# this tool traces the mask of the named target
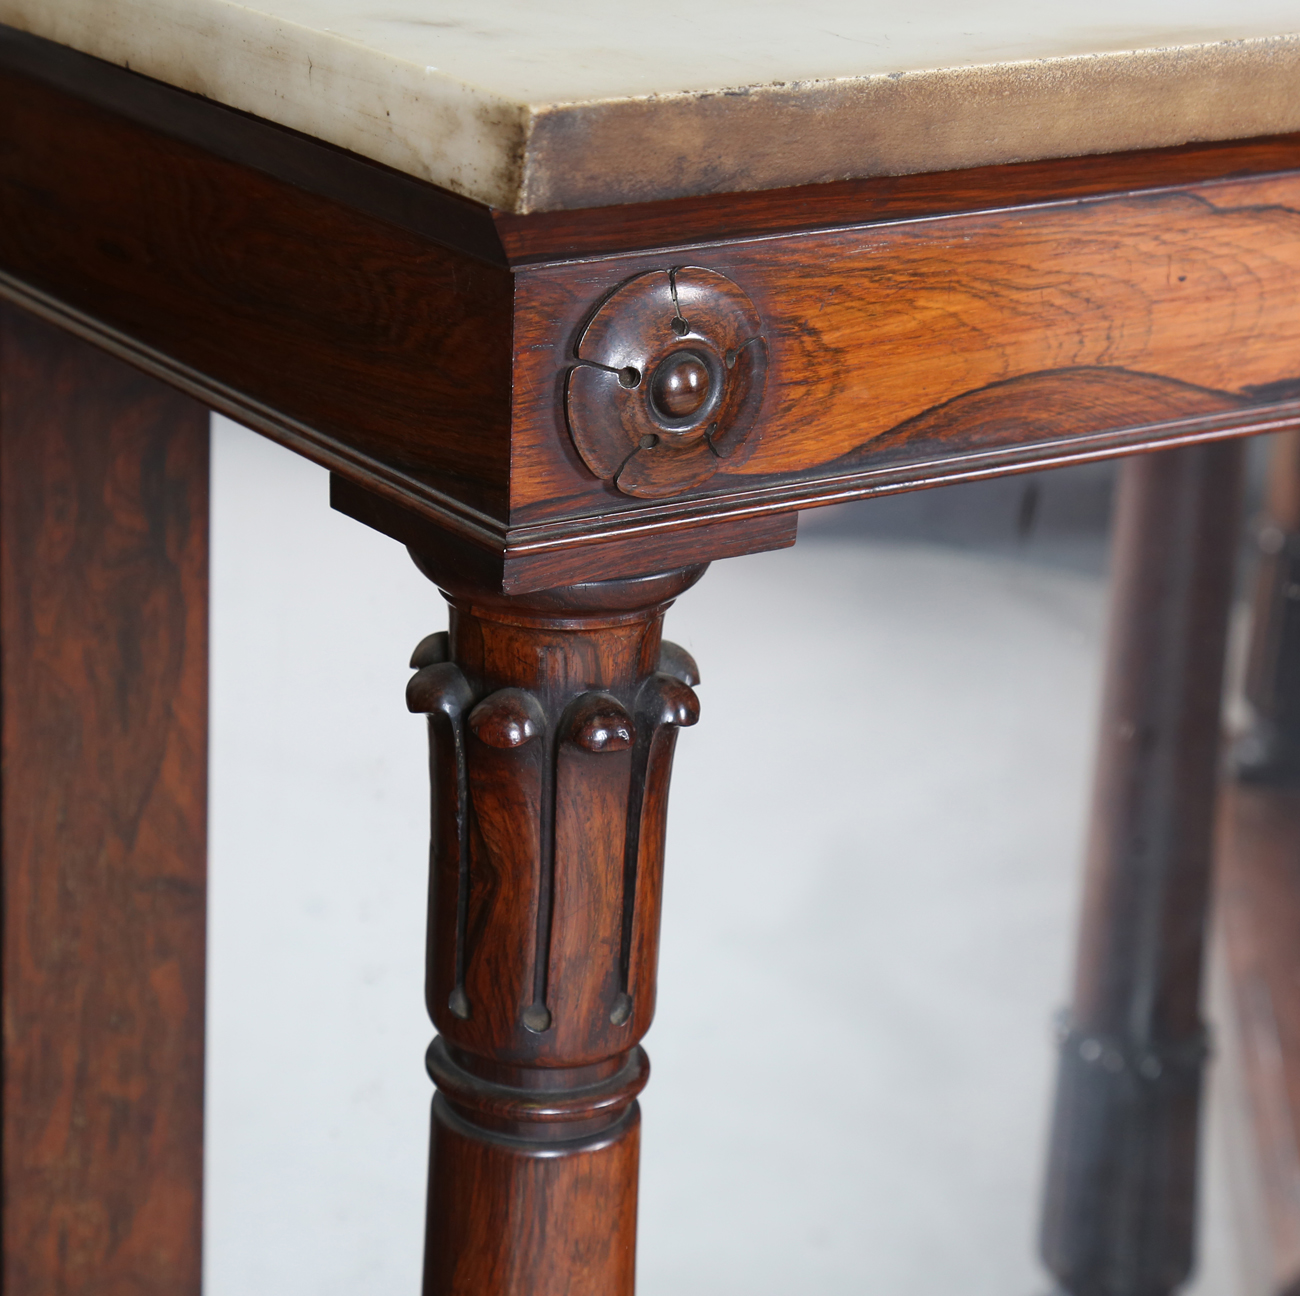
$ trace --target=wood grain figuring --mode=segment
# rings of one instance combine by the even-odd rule
[[[349,154],[38,41],[1,39],[0,291],[329,467],[354,486],[427,523],[515,592],[702,561],[772,545],[763,522],[815,504],[1171,444],[1274,429],[1300,422],[1295,363],[1296,137],[748,195],[534,218],[504,218]],[[633,499],[585,466],[563,423],[564,388],[582,325],[608,293],[637,274],[677,264],[725,273],[758,307],[770,355],[765,400],[740,462],[675,495]]]
[[[334,470],[362,490],[435,525],[474,562],[498,566],[504,589],[541,589],[571,580],[629,575],[793,542],[793,517],[673,534],[673,528],[613,528],[590,538],[599,548],[583,553],[586,525],[515,537],[507,519],[512,281],[483,210],[471,221],[465,202],[261,122],[241,122],[227,111],[64,51],[55,59],[0,40],[0,66],[33,66],[50,84],[11,72],[0,79],[0,290]]]
[[[1275,429],[1300,422],[1295,366],[1296,174],[1300,146],[1294,137],[744,196],[704,200],[563,215],[564,228],[497,219],[484,210],[360,159],[41,42],[3,41],[0,92],[0,290],[326,465],[358,488],[439,529],[475,561],[501,567],[501,588],[518,591],[709,560],[773,543],[762,522],[816,504],[1158,446]],[[744,461],[670,498],[632,499],[585,466],[563,423],[564,388],[582,325],[606,294],[638,273],[687,263],[730,276],[760,310],[770,354],[766,394]],[[542,255],[583,260],[523,264]]]
[[[668,787],[677,729],[696,723],[698,671],[686,652],[661,641],[662,616],[672,599],[699,578],[703,567],[509,598],[475,582],[460,569],[417,552],[416,563],[443,587],[452,605],[450,631],[429,637],[416,648],[407,704],[429,718],[433,794],[427,1004],[439,1034],[428,1054],[429,1070],[439,1089],[433,1108],[425,1296],[632,1296],[640,1091],[649,1074],[640,1042],[653,1018]]]
[[[145,350],[163,375],[320,463],[374,481],[377,488],[432,493],[465,528],[504,518],[508,432],[511,281],[507,271],[259,172],[230,162],[18,75],[0,75],[0,270],[96,322],[100,330]]]
[[[2,612],[4,980],[3,1184],[4,1292],[9,1296],[192,1296],[200,1291],[206,812],[208,417],[196,403],[39,321],[0,305],[0,608]]]
[[[587,312],[620,282],[655,266],[698,264],[726,275],[751,297],[764,321],[769,353],[768,396],[755,429],[756,447],[734,473],[727,468],[698,489],[702,508],[726,510],[726,494],[790,502],[823,500],[832,491],[870,493],[872,474],[887,466],[915,483],[972,453],[1015,449],[1017,460],[1070,451],[1037,427],[1011,385],[1033,379],[1035,402],[1082,435],[1108,434],[1116,443],[1151,417],[1149,407],[1128,403],[1126,383],[1169,384],[1184,418],[1285,401],[1300,392],[1300,177],[1237,181],[1210,189],[1086,201],[1025,211],[939,218],[685,250],[668,258],[636,256],[534,268],[520,272],[513,485],[514,515],[520,522],[564,509],[592,509],[590,476],[563,442],[555,385],[573,362],[571,348]],[[965,437],[960,404],[996,392],[1009,399],[998,437]],[[1068,409],[1070,375],[1082,371],[1118,384],[1108,407]],[[916,423],[951,409],[952,425],[935,431]]]
[[[1224,946],[1254,1134],[1254,1158],[1260,1169],[1269,1250],[1267,1263],[1271,1294],[1288,1296],[1300,1289],[1300,997],[1295,990],[1300,981],[1300,792],[1293,788],[1229,786],[1222,805],[1216,877],[1216,915]]]
[[[424,1296],[487,1296],[506,1292],[522,1296],[630,1296],[634,1289],[636,1226],[636,1182],[639,1154],[639,1115],[634,1107],[614,1139],[589,1140],[582,1148],[557,1157],[555,1147],[538,1148],[482,1141],[439,1098],[434,1098],[429,1221]]]
[[[1220,702],[1238,520],[1242,448],[1229,443],[1134,457],[1125,464],[1117,505],[1110,639],[1073,1005],[1062,1043],[1043,1220],[1042,1253],[1047,1266],[1070,1296],[1171,1296],[1192,1270],[1201,1076],[1207,1049],[1200,996],[1219,748]]]

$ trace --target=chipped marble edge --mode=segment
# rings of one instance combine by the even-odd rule
[[[521,104],[423,67],[383,58],[341,38],[244,10],[246,25],[234,50],[217,2],[194,0],[184,18],[155,23],[153,40],[117,34],[131,24],[95,22],[94,0],[49,13],[43,0],[0,0],[0,21],[316,137],[501,210],[528,213],[1138,149],[1300,131],[1300,33],[1215,43],[713,90],[543,105]]]
[[[1085,155],[1300,131],[1300,33],[1211,44],[1054,58],[553,107],[535,111],[529,126],[523,183],[515,208],[522,212],[597,206]]]

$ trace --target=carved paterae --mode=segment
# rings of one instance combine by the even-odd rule
[[[599,306],[581,334],[566,385],[566,409],[571,436],[588,469],[627,495],[648,498],[672,496],[706,481],[749,440],[765,390],[767,351],[760,317],[747,295],[725,275],[696,266],[649,271],[624,283]]]

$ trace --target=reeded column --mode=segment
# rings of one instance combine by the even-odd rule
[[[698,718],[695,665],[683,650],[661,642],[662,618],[672,599],[699,579],[704,567],[510,598],[454,584],[417,557],[417,565],[442,586],[451,606],[450,631],[427,639],[416,649],[407,703],[429,717],[433,801],[427,1004],[438,1033],[427,1062],[438,1090],[433,1105],[425,1296],[631,1296],[634,1278],[639,1116],[636,1097],[649,1075],[640,1042],[653,1017],[668,784],[677,729]]]
[[[1185,1281],[1193,1264],[1200,1083],[1207,1051],[1200,994],[1220,733],[1221,688],[1237,529],[1241,446],[1227,442],[1133,457],[1123,467],[1116,522],[1110,644],[1074,1000],[1062,1046],[1042,1234],[1043,1258],[1070,1296],[1168,1296]]]

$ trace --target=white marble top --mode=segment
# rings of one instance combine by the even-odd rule
[[[0,0],[0,21],[319,137],[492,205],[523,211],[782,185],[1300,130],[1300,34],[1298,0],[728,0],[668,0],[636,6],[581,0]]]

